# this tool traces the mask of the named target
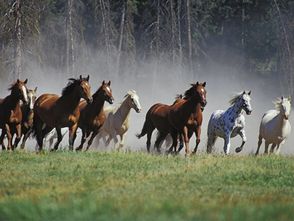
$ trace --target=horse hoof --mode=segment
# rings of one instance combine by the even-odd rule
[[[238,153],[242,151],[242,148],[241,147],[237,147],[235,150],[236,153]]]

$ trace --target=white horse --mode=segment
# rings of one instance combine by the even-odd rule
[[[265,113],[262,118],[259,130],[259,134],[258,147],[255,155],[258,155],[260,147],[262,143],[262,139],[266,140],[265,141],[265,154],[268,154],[268,145],[272,143],[270,152],[272,153],[276,150],[275,154],[279,154],[280,150],[280,145],[284,144],[285,140],[289,135],[291,131],[291,127],[290,123],[288,119],[290,115],[291,107],[291,98],[287,98],[281,97],[281,99],[277,100],[275,103],[276,110],[270,110]]]
[[[252,110],[250,102],[251,98],[250,99],[251,90],[247,94],[244,90],[244,92],[238,94],[229,101],[231,105],[226,111],[220,110],[213,112],[209,120],[207,133],[208,137],[207,146],[207,153],[211,153],[217,137],[220,137],[224,139],[224,150],[225,154],[229,154],[230,148],[230,139],[236,135],[240,135],[242,139],[242,143],[240,147],[236,148],[235,152],[240,152],[242,149],[246,141],[245,128],[244,130],[245,124],[245,117],[242,112],[245,111],[247,115],[251,114]]]
[[[131,90],[130,89],[125,96],[125,98],[119,107],[116,108],[112,107],[108,107],[104,109],[106,115],[106,119],[103,125],[100,130],[98,135],[96,139],[99,145],[99,142],[100,138],[103,138],[107,147],[112,139],[114,140],[114,143],[115,147],[118,142],[117,134],[118,135],[120,136],[120,141],[119,148],[122,148],[124,145],[125,136],[127,131],[128,131],[129,125],[129,118],[130,112],[132,108],[139,114],[141,110],[141,106],[139,101],[139,97],[136,92],[137,91]],[[107,141],[105,138],[108,136],[108,137]]]

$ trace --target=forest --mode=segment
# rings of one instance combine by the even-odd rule
[[[278,79],[282,87],[286,88],[286,92],[293,95],[293,81],[294,9],[294,1],[288,0],[118,0],[0,0],[0,75],[1,81],[10,82],[22,76],[36,68],[41,71],[50,68],[63,75],[74,76],[82,73],[85,65],[99,61],[99,71],[95,74],[107,75],[111,78],[123,76],[127,74],[134,76],[140,75],[139,67],[146,63],[152,63],[154,68],[149,74],[158,75],[158,66],[163,63],[175,67],[179,75],[196,75],[214,63],[224,63],[228,66],[239,67],[246,70],[246,75]]]

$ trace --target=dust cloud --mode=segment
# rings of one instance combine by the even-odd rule
[[[280,83],[278,77],[260,76],[248,73],[245,69],[237,65],[229,65],[219,62],[212,62],[196,69],[193,73],[189,73],[184,67],[169,64],[159,63],[155,60],[140,62],[117,75],[115,69],[112,65],[107,66],[103,53],[96,52],[90,61],[86,61],[80,60],[76,61],[77,72],[74,76],[90,74],[90,82],[93,94],[97,89],[103,80],[111,80],[111,86],[115,101],[113,105],[119,105],[127,91],[131,89],[136,90],[140,98],[142,110],[139,114],[132,110],[130,116],[130,125],[125,144],[125,148],[133,150],[139,150],[146,151],[146,136],[138,140],[135,136],[136,133],[140,132],[143,125],[146,113],[152,104],[159,102],[169,104],[173,103],[175,96],[183,92],[190,87],[190,83],[207,81],[207,99],[208,103],[204,111],[204,120],[202,128],[201,141],[198,151],[205,152],[207,136],[206,134],[208,121],[212,112],[218,109],[226,110],[229,106],[228,102],[234,94],[244,90],[251,90],[251,104],[253,108],[252,114],[246,117],[246,128],[247,141],[241,154],[251,154],[255,152],[257,145],[257,140],[260,120],[264,112],[274,108],[272,101],[281,95],[288,96],[287,91]],[[38,87],[38,96],[44,93],[52,93],[61,94],[62,88],[66,86],[68,78],[73,76],[67,76],[64,72],[51,67],[40,67],[33,61],[25,59],[24,64],[26,68],[21,79],[29,78],[28,88]],[[293,154],[294,151],[293,146],[294,139],[291,135],[281,149],[281,154]],[[235,154],[235,148],[241,144],[241,137],[236,137],[232,139],[231,148],[231,153]],[[1,82],[0,85],[1,98],[8,94],[7,88],[11,82]],[[215,148],[218,152],[223,152],[223,139],[218,139]],[[35,145],[35,141],[31,139],[28,145],[29,149],[34,149]],[[68,145],[68,139],[66,134],[61,145],[64,147]],[[75,147],[79,146],[80,140],[80,132],[75,142]],[[195,142],[194,135],[190,143],[190,148],[194,148]],[[289,121],[293,123],[293,113]],[[152,138],[156,137],[155,131]],[[110,144],[110,150],[114,146]],[[264,145],[261,149],[263,152]]]

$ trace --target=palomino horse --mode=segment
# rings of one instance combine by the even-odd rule
[[[90,135],[91,134],[90,140],[88,142],[87,149],[89,148],[93,141],[93,140],[98,133],[106,118],[105,114],[103,110],[104,105],[105,101],[106,101],[112,105],[113,101],[112,91],[110,87],[111,82],[105,83],[105,81],[103,81],[101,86],[98,89],[92,96],[93,100],[94,101],[90,104],[86,104],[86,103],[82,101],[79,105],[79,109],[81,114],[80,118],[78,122],[78,127],[81,128],[82,132],[81,144],[80,145],[76,150],[82,150],[84,144],[86,140]]]
[[[21,100],[25,103],[29,102],[28,101],[27,90],[26,85],[28,80],[22,81],[18,79],[9,89],[12,93],[3,99],[0,99],[0,128],[2,129],[2,133],[0,139],[0,143],[2,146],[3,151],[5,148],[3,141],[6,134],[7,135],[8,141],[8,149],[12,149],[12,151],[15,147],[16,146],[12,146],[12,143],[13,131],[16,131],[16,136],[17,134],[16,141],[21,139],[21,131],[22,113],[21,109],[20,100]]]
[[[69,127],[69,149],[73,151],[73,146],[74,140],[76,136],[76,132],[80,115],[79,107],[78,106],[81,98],[84,98],[88,103],[92,103],[91,91],[90,93],[89,76],[83,79],[81,75],[78,79],[69,79],[68,85],[64,88],[62,92],[62,97],[55,94],[44,94],[39,97],[36,101],[34,106],[34,110],[33,129],[36,136],[38,145],[41,151],[43,147],[43,139],[47,133],[48,133],[54,128],[57,130],[58,139],[54,146],[53,150],[57,150],[58,146],[62,139],[61,128],[65,127]]]
[[[131,90],[130,89],[125,96],[125,98],[119,107],[115,108],[113,107],[109,107],[104,109],[106,115],[106,119],[98,135],[97,140],[99,144],[99,139],[103,137],[104,140],[108,135],[108,138],[105,144],[108,146],[111,140],[113,139],[114,141],[115,146],[118,142],[117,135],[121,136],[120,137],[120,141],[119,148],[122,148],[124,145],[125,135],[129,128],[129,117],[131,109],[134,109],[139,114],[141,110],[141,106],[139,101],[139,97],[136,92],[137,91]]]
[[[251,90],[247,94],[244,90],[244,92],[238,94],[229,101],[231,105],[226,111],[220,110],[213,112],[210,118],[208,125],[207,133],[208,137],[207,146],[207,153],[211,153],[217,137],[220,137],[224,139],[224,151],[226,155],[229,154],[230,148],[230,141],[231,137],[235,137],[236,135],[240,135],[242,139],[242,143],[240,147],[236,148],[235,152],[240,152],[242,149],[246,141],[245,128],[244,130],[245,124],[245,118],[242,112],[243,109],[247,115],[251,114],[252,110],[250,102],[251,98],[250,99]]]
[[[189,120],[192,113],[196,112],[202,114],[201,108],[206,104],[206,91],[205,89],[206,83],[198,83],[192,84],[191,88],[185,92],[185,96],[188,99],[183,99],[171,105],[160,104],[160,103],[154,105],[148,110],[142,130],[137,136],[139,138],[147,134],[147,150],[149,153],[150,149],[151,139],[152,133],[155,128],[158,130],[160,135],[155,142],[155,146],[158,151],[160,151],[159,146],[162,140],[170,133],[173,139],[173,143],[170,149],[171,151],[174,147],[176,150],[178,133],[184,138],[186,155],[190,154],[189,153],[189,144],[188,131],[186,126]]]
[[[291,126],[289,120],[291,109],[291,98],[287,98],[281,97],[282,98],[275,102],[276,110],[270,110],[265,113],[262,118],[260,126],[259,133],[258,147],[255,155],[258,155],[260,147],[262,143],[262,139],[266,140],[265,141],[265,154],[268,154],[268,148],[269,144],[272,144],[270,152],[272,153],[276,150],[275,154],[279,154],[280,150],[280,146],[284,143],[286,139],[289,135],[291,131]]]

